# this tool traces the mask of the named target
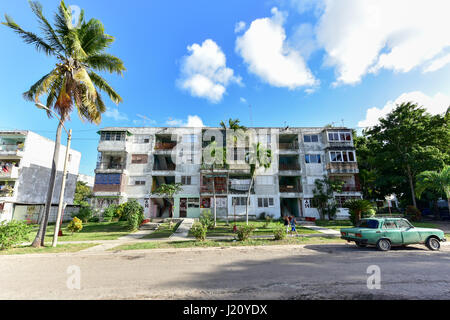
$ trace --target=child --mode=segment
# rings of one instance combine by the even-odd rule
[[[296,222],[295,217],[291,216],[290,219],[291,228],[291,232],[295,232],[298,237],[298,233],[296,229]]]
[[[287,235],[289,233],[289,229],[290,223],[289,218],[288,216],[284,216],[284,226],[286,227],[286,231]]]

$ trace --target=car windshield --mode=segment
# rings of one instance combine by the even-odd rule
[[[378,227],[378,221],[376,220],[362,220],[358,223],[357,227],[364,228],[377,229]]]

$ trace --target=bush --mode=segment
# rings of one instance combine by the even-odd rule
[[[421,221],[422,218],[420,210],[415,207],[411,205],[408,205],[406,208],[406,217],[408,220],[415,221]]]
[[[273,232],[275,241],[276,240],[281,240],[285,239],[287,234],[286,233],[286,228],[282,227],[278,227],[280,228],[276,228]]]
[[[72,218],[76,217],[82,220],[83,223],[85,223],[89,221],[89,219],[91,219],[93,215],[93,212],[91,208],[89,207],[81,207],[78,213],[74,213],[72,214]]]
[[[263,228],[268,228],[269,224],[273,221],[273,217],[270,215],[265,215],[265,221],[263,225]]]
[[[359,199],[351,199],[353,200],[348,200],[344,203],[344,207],[349,209],[350,219],[353,225],[356,225],[359,221],[362,218],[368,215],[372,215],[376,213],[373,206],[371,202],[367,200]]]
[[[209,210],[205,210],[199,217],[199,222],[203,225],[207,227],[207,229],[213,229],[214,227],[214,219],[210,211]]]
[[[99,217],[97,216],[95,216],[91,218],[87,221],[90,222],[95,222],[93,223],[99,222]]]
[[[192,227],[191,230],[191,232],[197,240],[202,241],[204,241],[206,238],[207,230],[207,226],[199,222],[195,222]]]
[[[127,222],[127,226],[130,231],[136,230],[142,222],[144,219],[144,208],[135,200],[130,200],[120,205],[121,217],[123,217]]]
[[[240,227],[237,229],[237,236],[239,241],[245,241],[249,239],[249,238],[252,234],[255,228],[254,226],[249,225],[245,225]]]
[[[83,225],[82,220],[76,217],[74,217],[72,221],[68,224],[67,229],[72,232],[72,233],[81,231],[83,229]]]
[[[103,221],[110,222],[116,215],[116,211],[117,213],[118,206],[114,204],[110,204],[103,212],[102,215]]]
[[[32,227],[21,221],[13,220],[9,222],[3,221],[0,224],[0,250],[8,249],[13,247],[25,241],[29,240],[28,236],[30,231],[31,231]]]

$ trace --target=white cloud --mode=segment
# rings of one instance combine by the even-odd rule
[[[104,116],[107,117],[114,119],[116,121],[124,121],[128,120],[128,118],[126,114],[119,112],[118,108],[116,108],[112,107],[114,108],[109,108],[104,112]]]
[[[135,115],[139,118],[141,119],[137,119],[133,120],[133,123],[136,125],[140,125],[144,126],[148,125],[152,125],[156,124],[156,121],[144,115],[138,114]]]
[[[234,32],[237,33],[238,33],[245,29],[246,25],[247,24],[243,21],[240,21],[235,24]]]
[[[240,97],[240,102],[243,103],[247,103],[247,101],[244,97]]]
[[[169,118],[166,122],[166,124],[170,126],[183,127],[204,127],[203,121],[202,120],[199,116],[195,115],[188,115],[187,121],[181,120],[182,119],[177,119]]]
[[[380,108],[374,107],[367,110],[365,119],[358,122],[358,127],[371,127],[379,123],[378,119],[384,117],[394,109],[396,105],[405,102],[412,102],[424,107],[429,113],[435,115],[444,113],[450,105],[450,96],[440,93],[438,93],[433,96],[429,96],[419,91],[412,91],[414,92],[405,93],[401,95],[394,101],[388,101],[384,107]]]
[[[214,103],[220,102],[226,91],[226,87],[232,83],[241,84],[241,78],[234,75],[234,71],[226,66],[226,58],[220,47],[212,39],[207,39],[200,45],[196,43],[187,47],[189,55],[184,57],[181,69],[181,77],[179,80],[181,88],[189,91],[192,96],[205,98]]]
[[[447,33],[450,28],[450,20],[447,15],[450,10],[450,0],[432,0],[428,1],[418,0],[324,0],[322,14],[316,27],[318,43],[326,50],[325,64],[336,68],[337,76],[337,84],[343,83],[348,84],[358,83],[366,73],[375,73],[382,69],[392,70],[396,72],[407,72],[426,63],[432,63],[427,71],[434,71],[448,63],[448,56],[432,61],[450,49],[450,38]],[[304,10],[310,9],[310,4],[307,5]]]
[[[434,60],[424,69],[424,73],[429,72],[435,71],[441,68],[450,63],[450,53],[442,57],[438,58]]]
[[[290,89],[294,89],[303,86],[316,85],[317,81],[307,67],[304,60],[299,51],[291,47],[286,41],[286,35],[283,26],[286,15],[284,12],[280,12],[276,7],[271,10],[273,16],[254,20],[246,32],[236,40],[236,52],[241,55],[247,65],[250,72],[255,74],[263,80],[271,85],[278,87],[286,87]]]

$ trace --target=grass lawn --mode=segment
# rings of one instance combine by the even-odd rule
[[[72,234],[67,228],[68,223],[64,222],[62,226],[63,236],[58,237],[58,241],[73,241],[96,240],[113,240],[117,239],[122,236],[126,235],[130,233],[127,229],[126,224],[128,223],[125,221],[120,221],[116,222],[93,222],[83,223],[83,229],[79,232]],[[54,231],[54,224],[47,227],[46,237],[46,241],[50,241],[53,237]],[[29,239],[31,242],[35,236],[39,226],[35,226],[30,234]]]
[[[163,223],[159,225],[158,229],[153,232],[150,234],[143,237],[143,238],[147,239],[162,238],[166,238],[171,236],[177,229],[181,221],[177,222],[179,223],[174,223],[171,229],[169,223]]]
[[[264,227],[265,221],[249,221],[249,225],[253,225],[256,229],[254,230],[253,235],[273,235],[274,230],[280,227],[286,228],[281,222],[275,221],[270,223],[266,228]],[[225,221],[218,221],[216,228],[207,231],[207,237],[222,236],[233,236],[236,234],[233,231],[234,221],[230,221],[228,227]],[[297,226],[296,229],[299,234],[307,234],[320,233],[317,231],[313,230],[299,226]],[[238,228],[241,226],[247,225],[245,221],[237,221],[236,224]],[[191,232],[189,232],[189,236],[193,236]]]
[[[41,253],[54,253],[77,252],[99,244],[94,243],[88,243],[66,244],[59,244],[57,247],[53,248],[49,242],[46,247],[38,248],[34,248],[30,246],[25,246],[13,248],[6,250],[0,250],[0,255],[24,254]]]
[[[353,227],[353,226],[350,220],[316,220],[315,223],[318,226],[327,228],[335,230],[338,230],[342,228],[349,228]]]
[[[413,224],[415,227],[430,228],[438,228],[438,226],[436,224],[428,222],[414,222],[410,221],[412,225]]]
[[[157,249],[166,248],[179,248],[202,247],[226,247],[249,246],[260,246],[281,245],[304,244],[336,243],[345,243],[346,241],[338,238],[316,237],[289,237],[284,240],[256,239],[251,239],[246,241],[224,240],[207,240],[202,242],[193,240],[164,242],[160,241],[135,243],[125,244],[109,249],[110,251],[123,250]]]

